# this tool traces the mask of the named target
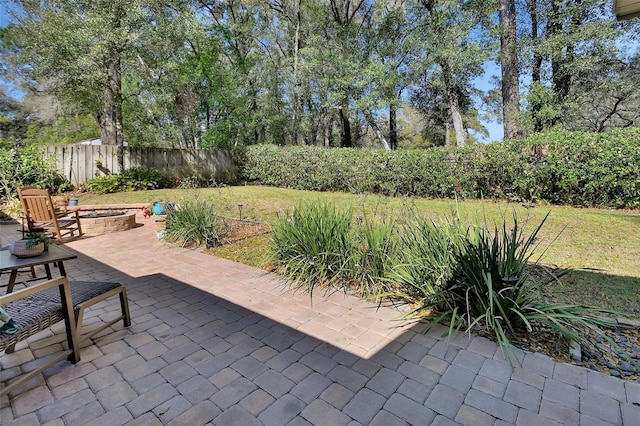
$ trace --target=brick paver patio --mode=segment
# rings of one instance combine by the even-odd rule
[[[0,425],[62,424],[75,425],[169,424],[176,425],[339,425],[466,424],[470,425],[635,424],[640,423],[640,384],[627,382],[531,353],[521,353],[522,366],[512,369],[494,343],[480,337],[459,336],[446,344],[437,329],[424,336],[417,327],[402,327],[392,320],[399,312],[389,307],[379,308],[346,294],[315,294],[311,305],[308,294],[287,291],[278,277],[243,265],[161,243],[156,239],[154,221],[138,219],[144,225],[133,230],[77,240],[66,245],[77,253],[79,259],[65,263],[71,280],[120,280],[128,286],[133,325],[125,330],[120,322],[82,349],[80,363],[61,362],[0,401]],[[53,330],[18,346],[15,353],[0,355],[2,383],[34,367],[44,355],[57,351],[65,337],[60,323]],[[87,313],[86,323],[90,326],[115,313],[119,307],[115,299]],[[0,226],[3,241],[18,237],[15,224]]]

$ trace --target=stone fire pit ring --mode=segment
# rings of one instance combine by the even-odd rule
[[[141,206],[133,205],[90,205],[84,206],[80,205],[79,217],[82,228],[85,235],[99,235],[124,231],[134,228],[137,224],[136,220],[136,216],[140,210]]]

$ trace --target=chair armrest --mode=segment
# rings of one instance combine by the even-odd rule
[[[23,304],[24,307],[28,307],[29,301],[21,302],[22,300],[41,292],[57,287],[59,288],[60,298],[60,308],[53,311],[46,315],[55,318],[59,321],[61,319],[59,314],[55,315],[55,311],[61,312],[65,324],[68,346],[71,352],[68,359],[73,363],[78,363],[80,356],[78,338],[76,330],[76,324],[70,284],[67,277],[65,276],[50,280],[1,296],[0,297],[0,306],[15,302],[13,306]],[[21,340],[40,330],[35,329],[20,331],[21,324],[18,320],[19,333],[13,338]],[[28,314],[31,319],[26,321],[31,322],[42,315],[35,312],[32,314]],[[41,324],[49,324],[46,321]]]
[[[4,305],[8,303],[20,300],[32,295],[49,289],[58,286],[60,287],[63,294],[71,296],[71,292],[70,285],[67,277],[60,277],[55,279],[45,281],[5,295],[0,296],[0,306]]]
[[[73,217],[78,218],[80,210],[80,207],[66,207],[68,208],[62,210],[56,211],[56,216],[58,219],[66,217]]]

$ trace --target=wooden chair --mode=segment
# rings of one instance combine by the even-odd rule
[[[36,188],[19,188],[18,193],[29,231],[34,232],[43,231],[49,233],[62,244],[64,235],[72,237],[77,232],[79,238],[83,233],[81,227],[79,216],[79,208],[70,207],[64,210],[56,210],[48,190]]]

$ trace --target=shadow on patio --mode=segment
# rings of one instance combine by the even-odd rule
[[[447,346],[437,331],[422,336],[416,328],[399,329],[389,320],[398,314],[391,308],[376,310],[374,305],[343,294],[315,295],[312,306],[307,294],[284,291],[279,278],[242,265],[162,244],[153,238],[150,225],[124,233],[75,241],[67,246],[78,253],[78,259],[67,263],[67,272],[72,279],[122,281],[128,287],[133,325],[126,330],[118,323],[82,349],[80,364],[62,362],[0,402],[0,423],[41,424],[60,419],[66,424],[239,424],[384,424],[494,424],[497,418],[507,423],[575,423],[592,419],[617,423],[633,413],[640,391],[629,384],[535,354],[523,354],[523,367],[512,370],[492,341],[460,335]],[[60,324],[56,334],[30,340],[28,347],[23,343],[14,354],[0,356],[3,382],[31,367],[44,355],[58,350],[64,338]],[[115,313],[120,307],[115,298],[87,312],[85,324],[90,326]]]

